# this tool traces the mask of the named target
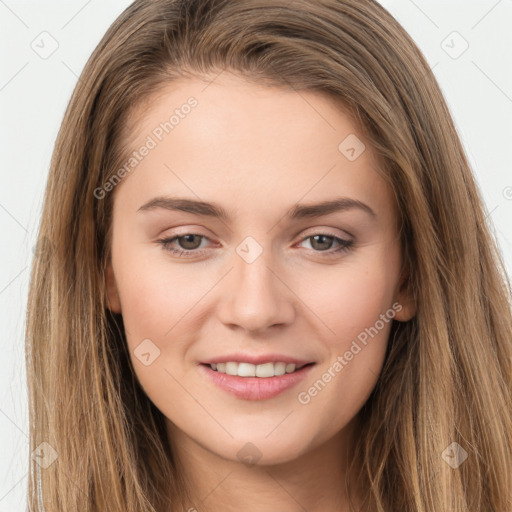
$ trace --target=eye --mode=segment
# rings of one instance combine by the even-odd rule
[[[326,234],[315,234],[307,237],[303,239],[302,243],[309,240],[311,246],[315,252],[328,252],[328,254],[333,254],[338,253],[342,251],[347,251],[354,244],[353,240],[346,240],[332,235]],[[333,243],[337,243],[338,247],[333,250],[328,250],[332,248]]]
[[[203,240],[209,240],[206,236],[192,233],[188,233],[183,235],[158,240],[157,242],[162,245],[165,250],[182,257],[187,257],[201,255],[207,251],[200,248]],[[326,256],[337,254],[343,251],[348,251],[355,241],[347,240],[331,235],[324,233],[319,233],[304,238],[301,243],[308,241],[312,241],[311,246],[314,252],[326,253]],[[339,246],[331,251],[334,242]]]
[[[181,257],[193,256],[204,253],[204,250],[197,250],[200,246],[203,239],[208,240],[208,238],[203,235],[188,233],[180,236],[158,240],[158,241],[163,247],[166,250],[179,255]],[[178,241],[181,248],[173,247],[173,242]]]

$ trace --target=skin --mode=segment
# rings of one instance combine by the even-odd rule
[[[193,95],[199,103],[115,188],[111,263],[106,271],[109,308],[123,315],[131,357],[139,380],[149,398],[166,417],[169,438],[190,487],[190,509],[236,511],[243,504],[245,512],[272,510],[283,512],[349,511],[343,484],[347,473],[346,454],[356,435],[357,414],[374,388],[384,359],[391,321],[387,323],[308,404],[299,403],[298,394],[308,390],[349,347],[354,340],[397,302],[402,308],[395,315],[396,321],[407,321],[416,313],[401,270],[401,253],[397,230],[397,210],[391,190],[377,170],[380,164],[358,127],[341,107],[320,93],[258,86],[226,71],[209,84],[196,78],[173,83],[133,114],[126,145],[135,151],[168,115]],[[316,362],[305,382],[268,400],[244,400],[233,396],[206,380],[197,367],[204,360],[238,351],[253,354],[280,353]],[[147,201],[162,194],[219,203],[232,217],[227,221],[191,213],[160,208],[138,211]],[[375,218],[357,207],[316,217],[288,221],[286,214],[295,204],[311,204],[343,196],[362,201],[376,213]],[[361,156],[350,162],[338,149],[339,143],[352,133],[367,145]],[[258,258],[249,264],[235,250],[248,235],[263,248]],[[147,338],[161,351],[149,366],[143,365],[133,351]],[[197,256],[181,257],[166,250],[158,240],[193,233],[207,238],[175,239],[171,246],[178,250],[204,251]],[[236,454],[249,442],[257,447],[259,458],[254,465],[244,465]],[[318,234],[354,241],[348,251],[332,252],[341,245],[334,239],[311,239]],[[357,504],[362,490],[353,486],[354,499]]]

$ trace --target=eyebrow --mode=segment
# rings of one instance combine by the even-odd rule
[[[138,211],[142,212],[160,209],[175,211],[181,211],[193,214],[211,217],[220,219],[226,222],[230,220],[230,215],[224,208],[217,204],[199,200],[175,197],[160,196],[152,199],[140,207]],[[378,215],[366,204],[356,199],[345,197],[341,197],[314,204],[297,204],[290,209],[285,217],[291,220],[320,217],[331,213],[356,209],[362,210],[374,218]]]

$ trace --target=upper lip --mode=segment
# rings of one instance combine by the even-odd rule
[[[300,359],[293,357],[280,354],[268,354],[254,355],[238,353],[214,357],[208,360],[202,361],[202,364],[212,364],[230,362],[243,362],[257,365],[271,362],[275,363],[279,362],[292,363],[299,366],[314,362],[313,361]]]

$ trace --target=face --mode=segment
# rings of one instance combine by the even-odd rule
[[[108,299],[111,309],[123,315],[131,358],[138,378],[148,397],[166,417],[170,438],[194,444],[214,455],[235,461],[248,457],[259,463],[288,462],[340,435],[356,416],[373,389],[382,366],[392,319],[403,322],[411,317],[414,309],[402,285],[400,246],[397,231],[397,213],[391,190],[378,171],[380,165],[360,130],[338,104],[318,93],[263,87],[225,73],[209,84],[194,79],[172,84],[134,115],[127,145],[136,155],[114,193],[111,265],[108,269]]]

